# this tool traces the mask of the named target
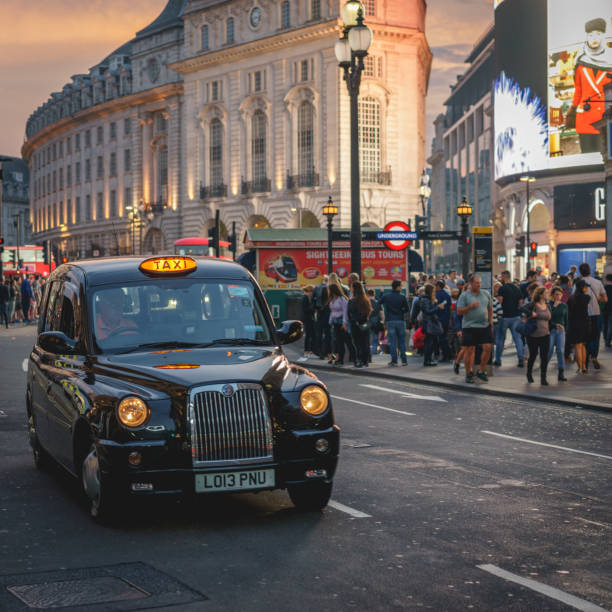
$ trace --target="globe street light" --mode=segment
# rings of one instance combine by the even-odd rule
[[[461,219],[461,230],[462,252],[462,276],[465,282],[467,281],[469,261],[468,244],[469,218],[472,213],[472,206],[467,201],[465,195],[457,207],[457,214]]]
[[[530,183],[535,182],[535,178],[531,176],[526,175],[519,178],[520,181],[526,183],[526,209],[527,221],[526,242],[528,250],[527,260],[526,267],[526,276],[531,268],[530,229],[530,212],[529,208],[530,200]]]
[[[426,219],[426,228],[430,230],[430,220],[429,199],[431,195],[431,189],[429,185],[430,178],[426,171],[424,170],[421,176],[421,180],[419,188],[419,195],[421,199],[423,217]],[[429,271],[428,264],[428,243],[425,239],[423,242],[423,251],[425,267],[425,271]]]
[[[356,0],[348,0],[342,8],[342,17],[344,24],[343,36],[335,43],[335,53],[339,66],[343,69],[350,100],[350,130],[351,152],[351,232],[350,236],[351,252],[351,272],[357,273],[361,278],[361,243],[360,198],[359,151],[358,113],[358,98],[362,72],[364,68],[364,58],[372,41],[373,34],[371,29],[363,23],[365,12],[362,2]]]
[[[327,217],[328,245],[328,274],[331,274],[333,270],[332,267],[332,239],[333,219],[338,212],[338,208],[334,204],[330,195],[326,204],[323,209],[323,215]]]

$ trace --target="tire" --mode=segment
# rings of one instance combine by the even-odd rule
[[[47,452],[41,445],[38,439],[34,417],[30,413],[28,420],[29,434],[30,444],[32,448],[34,464],[37,469],[44,471],[49,468],[53,460]]]
[[[305,511],[319,511],[327,505],[330,499],[332,491],[332,482],[319,481],[315,482],[303,483],[288,486],[288,493],[291,500],[298,510]]]
[[[83,490],[90,505],[90,515],[97,522],[104,524],[112,524],[118,521],[119,516],[119,512],[122,508],[121,501],[121,497],[109,481],[109,477],[104,475],[100,468],[96,446],[92,445],[89,452],[83,460],[81,467],[81,482]]]

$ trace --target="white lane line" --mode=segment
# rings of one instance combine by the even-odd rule
[[[352,508],[340,503],[333,500],[328,501],[328,505],[335,509],[346,513],[356,518],[371,518],[371,515],[365,513]]]
[[[329,396],[335,399],[356,403],[362,405],[379,409],[383,410],[397,413],[409,416],[416,416],[416,414],[414,413],[403,411],[398,410],[380,406],[369,403],[343,397],[332,395]]]
[[[477,567],[496,576],[515,583],[525,587],[584,612],[608,612],[605,609],[585,600],[555,588],[533,580],[511,573],[491,564],[477,565]]]
[[[492,435],[499,437],[536,445],[563,450],[565,451],[593,456],[605,459],[612,460],[612,456],[605,455],[586,451],[579,450],[561,446],[526,439],[507,435],[495,432],[485,430],[481,430],[481,433]]]
[[[370,384],[360,384],[360,386],[372,389],[377,390],[398,394],[409,398],[426,400],[447,403],[447,400],[438,396],[432,396],[420,395],[408,392],[379,386]]]

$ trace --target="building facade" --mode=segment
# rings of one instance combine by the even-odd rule
[[[330,194],[341,211],[334,225],[350,226],[350,146],[348,93],[334,54],[334,45],[341,32],[340,10],[344,0],[170,0],[159,18],[85,75],[79,75],[33,114],[28,123],[24,155],[32,171],[31,217],[37,241],[48,239],[69,257],[169,249],[177,238],[193,235],[206,236],[218,209],[224,238],[234,225],[240,237],[252,227],[319,227],[323,222],[321,209]],[[425,99],[432,57],[425,38],[425,2],[421,0],[366,0],[366,22],[375,33],[360,89],[361,224],[380,227],[390,220],[407,219],[419,211],[418,187],[425,154]]]
[[[32,240],[29,209],[29,169],[26,163],[21,158],[1,156],[2,160],[2,191],[1,195],[2,203],[2,235],[5,245],[19,245],[30,244]]]

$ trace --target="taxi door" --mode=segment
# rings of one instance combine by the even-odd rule
[[[62,355],[54,354],[49,359],[46,370],[47,386],[47,414],[49,435],[52,454],[69,469],[73,469],[73,456],[72,429],[78,415],[84,411],[84,404],[78,383],[82,374],[84,355]],[[76,287],[65,281],[54,303],[53,311],[49,311],[48,327],[50,331],[61,331],[69,338],[78,341],[80,333],[78,322],[80,321],[78,293]]]

